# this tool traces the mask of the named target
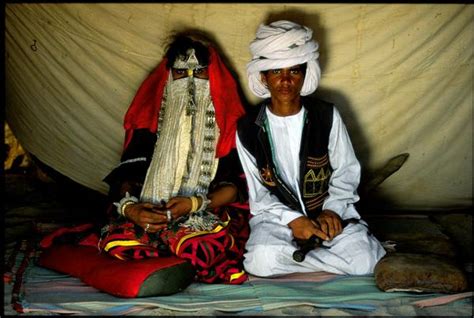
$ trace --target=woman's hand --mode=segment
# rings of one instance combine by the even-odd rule
[[[172,220],[177,219],[190,213],[192,206],[192,202],[189,197],[179,196],[171,198],[165,205],[154,205],[150,203],[139,203],[130,205],[126,207],[124,213],[127,218],[134,223],[144,228],[148,232],[153,233],[158,231],[166,226],[168,222],[167,211],[170,211]],[[215,208],[234,201],[238,192],[234,185],[226,185],[221,187],[217,190],[209,194],[209,198],[211,202],[209,205],[210,208]],[[202,204],[202,200],[200,197],[196,197],[198,201],[198,209]]]
[[[137,204],[132,204],[125,207],[124,213],[127,219],[140,226],[148,232],[154,233],[167,226],[168,221],[166,212],[162,206],[149,203],[135,203]]]
[[[214,191],[208,194],[208,199],[211,201],[207,207],[213,209],[217,208],[221,206],[235,201],[237,197],[237,187],[232,184],[228,184],[221,186]],[[190,213],[192,206],[192,202],[190,198],[186,197],[179,196],[171,198],[166,204],[165,210],[170,210],[172,215],[172,219],[176,219],[189,213]],[[198,201],[198,205],[197,208],[199,209],[203,203],[201,198],[199,196],[195,196]]]
[[[179,197],[174,197],[169,200],[166,204],[165,206],[165,210],[170,210],[171,212],[172,219],[176,219],[187,214],[191,211],[192,205],[191,199],[188,197],[177,196]],[[200,198],[198,198],[199,206],[202,203]]]

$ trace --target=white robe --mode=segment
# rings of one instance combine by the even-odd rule
[[[298,248],[293,239],[292,231],[287,224],[301,216],[300,212],[291,209],[282,203],[262,185],[255,158],[243,147],[237,135],[236,142],[239,155],[246,177],[249,189],[249,203],[252,216],[250,220],[251,233],[247,243],[244,264],[245,269],[251,274],[264,277],[275,276],[297,272],[325,271],[338,274],[349,274],[360,275],[373,273],[374,268],[379,259],[385,255],[385,251],[379,241],[367,231],[366,223],[362,220],[357,224],[350,224],[344,228],[343,232],[330,241],[323,244],[330,249],[320,248],[310,251],[303,262],[299,263],[292,259],[293,252]],[[330,178],[328,194],[322,209],[329,209],[339,214],[342,219],[354,218],[361,219],[353,204],[359,200],[356,190],[360,180],[360,165],[356,157],[346,128],[338,111],[334,107],[333,123],[329,138],[328,153],[333,171]],[[297,114],[283,117],[274,115],[267,107],[266,112],[273,142],[276,165],[282,179],[298,196],[303,210],[302,196],[299,190],[299,154],[305,109],[304,108]]]

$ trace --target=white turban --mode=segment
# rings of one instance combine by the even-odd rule
[[[318,86],[321,73],[318,61],[319,54],[318,51],[319,44],[312,39],[313,31],[309,28],[286,20],[282,20],[271,23],[267,26],[262,24],[258,28],[255,40],[250,43],[250,51],[252,55],[252,60],[247,66],[247,73],[249,81],[249,88],[255,95],[262,98],[266,98],[270,97],[270,92],[262,82],[260,72],[267,70],[285,68],[301,64],[307,63],[306,73],[305,78],[301,92],[302,97],[308,95],[314,92]]]

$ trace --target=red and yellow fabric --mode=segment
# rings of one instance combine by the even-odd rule
[[[171,226],[159,233],[147,233],[130,222],[109,225],[106,232],[102,236],[99,245],[100,249],[119,259],[126,260],[174,255],[189,261],[196,269],[196,281],[208,283],[242,284],[248,277],[244,270],[241,262],[244,251],[245,242],[249,236],[248,217],[248,211],[232,207],[225,207],[220,212],[222,221],[215,224],[212,230],[206,231],[195,231],[188,227],[181,226],[177,227]]]

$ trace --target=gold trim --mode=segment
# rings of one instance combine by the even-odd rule
[[[245,271],[242,270],[241,272],[233,274],[230,277],[230,282],[232,282],[234,280],[239,278],[245,274]]]
[[[132,240],[118,240],[116,241],[108,242],[104,248],[105,251],[107,251],[117,246],[135,246],[146,245],[138,241]]]

